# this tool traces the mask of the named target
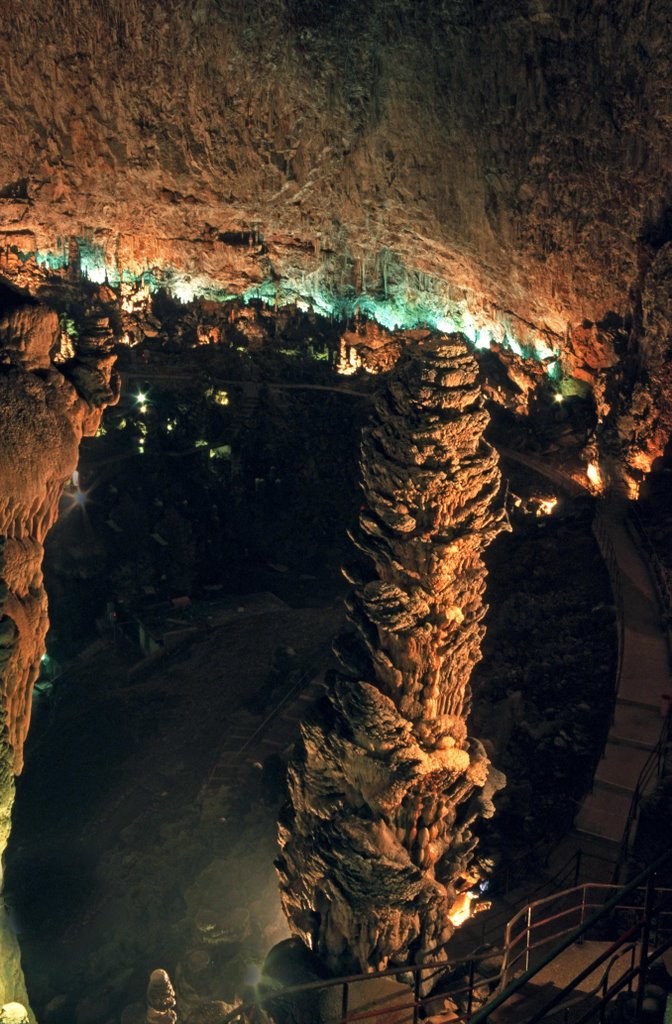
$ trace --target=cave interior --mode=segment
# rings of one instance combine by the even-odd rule
[[[672,79],[669,4],[536,0],[266,0],[9,1],[0,40],[0,622],[0,1021],[102,1024],[215,1024],[254,993],[261,973],[279,985],[458,956],[462,920],[509,884],[530,885],[571,842],[613,731],[626,625],[670,639],[672,551]],[[657,574],[657,604],[641,593],[624,596],[598,522],[636,524],[642,556]],[[633,872],[665,849],[672,776],[664,761],[626,867]],[[668,648],[657,674],[643,665],[625,700],[654,719],[670,712]]]

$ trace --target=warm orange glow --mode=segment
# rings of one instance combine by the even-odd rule
[[[627,478],[628,496],[630,500],[635,501],[639,498],[640,485],[635,480],[631,478]]]
[[[459,927],[470,918],[472,913],[471,906],[472,901],[476,898],[473,894],[467,891],[459,895],[449,911],[448,916],[451,923],[457,928]]]
[[[657,453],[656,452],[636,451],[632,455],[629,461],[631,466],[642,473],[647,474],[651,471],[651,467]]]
[[[603,483],[600,471],[599,466],[596,462],[590,462],[587,467],[586,471],[586,475],[591,486],[598,491],[603,490]]]
[[[557,497],[552,497],[541,499],[537,511],[537,515],[551,515],[558,503]]]
[[[337,373],[341,375],[352,375],[361,367],[362,363],[356,348],[347,344],[345,340],[341,339],[339,347],[339,356],[336,368]]]

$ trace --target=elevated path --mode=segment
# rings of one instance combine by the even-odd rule
[[[603,755],[596,769],[593,790],[584,800],[575,821],[577,831],[619,846],[626,830],[634,796],[641,784],[641,776],[660,737],[664,720],[661,714],[661,699],[670,689],[670,669],[667,636],[655,581],[640,549],[627,526],[625,502],[617,496],[605,503],[596,516],[594,531],[610,573],[613,591],[619,607],[619,666],[614,713]],[[652,772],[640,797],[656,785],[656,775]]]

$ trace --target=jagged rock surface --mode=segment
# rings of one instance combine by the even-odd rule
[[[65,343],[57,314],[44,306],[4,292],[0,317],[0,558],[0,891],[2,887],[2,858],[9,838],[15,778],[23,766],[23,747],[30,721],[33,683],[38,679],[49,621],[42,569],[45,536],[57,517],[65,483],[76,468],[81,437],[96,433],[104,407],[118,399],[118,379],[113,369],[112,336],[107,319],[95,316],[84,319],[76,348]],[[0,910],[0,1003],[25,996],[16,938],[3,906]]]
[[[96,317],[84,323],[77,354],[57,367],[51,359],[60,352],[60,329],[57,314],[41,305],[32,304],[16,308],[0,319],[0,431],[3,441],[0,451],[0,537],[4,540],[0,578],[2,617],[0,621],[0,697],[16,772],[21,770],[23,745],[29,725],[32,687],[38,675],[48,625],[47,600],[42,577],[43,545],[47,532],[56,519],[63,488],[77,466],[80,439],[96,432],[104,407],[118,398],[111,348],[111,333],[107,321]]]
[[[505,780],[490,764],[481,743],[467,735],[470,672],[480,657],[486,571],[480,553],[507,522],[497,502],[500,480],[496,453],[482,438],[487,421],[477,381],[477,367],[459,335],[439,340],[428,338],[408,347],[376,400],[376,418],[363,434],[361,469],[365,500],[353,538],[362,560],[346,573],[355,585],[348,608],[355,631],[337,643],[337,652],[347,672],[336,677],[330,692],[302,724],[299,749],[288,770],[290,803],[280,826],[281,855],[278,866],[284,909],[295,932],[336,971],[420,960],[444,945],[454,930],[449,915],[458,893],[473,884],[474,819],[493,813],[492,796]]]
[[[371,294],[393,277],[388,255],[470,294],[481,308],[489,303],[564,337],[567,326],[628,309],[630,288],[638,279],[642,247],[663,228],[672,193],[669,88],[672,15],[668,5],[622,0],[606,3],[493,0],[410,4],[405,0],[319,4],[311,0],[236,3],[207,0],[159,4],[148,0],[58,3],[41,0],[8,0],[0,41],[2,76],[0,179],[3,242],[24,249],[56,247],[58,238],[84,237],[119,253],[125,266],[172,264],[189,273],[204,272],[237,291],[273,273],[294,280],[317,273],[328,290],[344,283]]]

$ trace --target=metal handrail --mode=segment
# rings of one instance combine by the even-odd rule
[[[612,714],[612,724],[615,716],[615,705],[618,693],[623,663],[625,626],[624,617],[624,608],[621,572],[613,543],[603,517],[599,509],[592,522],[592,531],[607,569],[613,597],[615,601],[616,611],[617,653],[617,664],[614,679],[614,688]],[[607,736],[606,734],[602,754],[606,746]]]
[[[431,994],[423,999],[419,997],[420,984],[429,979],[425,976],[431,972],[435,974],[454,973],[457,968],[466,964],[473,965],[492,957],[492,950],[470,958],[458,964],[446,960],[428,961],[424,964],[399,966],[381,971],[349,975],[335,978],[321,979],[264,993],[261,999],[236,1007],[223,1018],[222,1024],[230,1024],[243,1019],[265,1004],[287,997],[320,991],[338,986],[347,986],[358,983],[384,978],[393,978],[403,975],[414,974],[417,993],[413,1002],[396,1008],[410,1009],[416,1004],[418,1008],[425,1002],[430,1002],[438,997]],[[470,986],[466,984],[463,988],[451,990],[450,996],[469,993]],[[355,1020],[358,1016],[345,1014],[342,1019]],[[489,981],[498,982],[501,975],[496,975]],[[366,1013],[372,1017],[379,1011],[370,1010]]]
[[[618,907],[620,899],[641,887],[643,882],[648,882],[658,870],[672,860],[672,849],[668,849],[647,868],[639,873],[630,883],[622,888],[598,911],[567,937],[556,947],[543,957],[539,963],[527,969],[516,979],[504,987],[499,994],[471,1018],[470,1024],[485,1024],[487,1017],[512,996],[523,988],[542,970],[568,948],[584,936],[597,924]]]
[[[529,904],[511,919],[507,926],[504,943],[505,952],[502,970],[504,984],[507,984],[515,965],[525,956],[526,970],[530,964],[530,954],[535,950],[575,930],[571,928],[555,932],[535,942],[533,938],[534,932],[572,914],[581,913],[581,925],[585,919],[586,911],[597,909],[605,905],[604,901],[595,902],[588,899],[589,890],[620,892],[619,887],[612,883],[584,883],[583,885],[564,890]],[[544,905],[564,899],[570,898],[575,894],[581,894],[581,898],[565,909],[533,922],[533,912]],[[634,904],[619,903],[616,909],[622,911],[640,910],[641,906]],[[512,937],[515,926],[525,916],[527,925]],[[511,953],[525,939],[524,948],[511,957]],[[672,889],[659,889],[660,892],[672,893]]]
[[[504,982],[504,990],[474,1015],[470,1014],[474,990],[476,964],[493,956],[491,951],[470,957],[458,964],[443,960],[391,968],[381,971],[320,980],[265,993],[260,999],[237,1007],[224,1018],[222,1024],[232,1024],[248,1019],[278,999],[342,986],[342,1011],[337,1024],[350,1024],[354,1021],[372,1020],[390,1010],[412,1010],[415,1024],[418,1022],[420,1009],[437,998],[435,992],[421,998],[421,988],[432,973],[452,975],[461,967],[469,972],[468,984],[442,993],[452,999],[466,996],[467,1003],[466,1016],[457,1015],[458,1019],[473,1024],[484,1024],[488,1015],[527,983],[558,955],[585,935],[600,921],[616,910],[633,910],[644,915],[606,951],[591,964],[586,976],[597,968],[640,928],[647,915],[647,908],[624,900],[627,895],[643,890],[642,882],[649,880],[659,868],[672,859],[672,850],[668,850],[650,866],[603,904],[577,928],[571,929],[564,940],[537,964],[529,968],[514,981],[507,985],[503,973],[476,983],[493,985],[500,981]],[[393,978],[401,975],[414,976],[413,1000],[395,1003],[393,1008],[388,1004],[383,1010],[373,1008],[356,1014],[348,1013],[348,990],[350,985],[380,978]],[[592,888],[611,891],[616,887],[607,883],[593,883]],[[672,890],[657,890],[666,893],[666,902],[672,904]],[[583,910],[591,909],[597,905],[586,901]],[[566,892],[580,891],[591,886],[580,886]],[[547,899],[536,901],[537,906],[549,901]]]
[[[626,520],[629,527],[633,525],[637,533],[637,537],[633,537],[634,541],[644,547],[650,566],[653,571],[653,577],[663,609],[668,613],[672,612],[672,593],[667,573],[649,536],[646,528],[637,509],[633,506],[630,510]]]
[[[594,970],[606,960],[612,952],[640,933],[640,959],[638,967],[632,966],[612,987],[598,1006],[590,1008],[580,1020],[585,1021],[599,1011],[603,1014],[606,1003],[617,992],[636,977],[639,977],[636,1020],[640,1020],[640,1014],[644,993],[644,987],[647,971],[651,964],[672,946],[672,937],[662,943],[649,953],[650,927],[652,918],[656,909],[653,904],[655,892],[653,882],[655,872],[649,877],[646,892],[646,903],[644,908],[638,908],[644,915],[614,942],[609,948],[575,976],[563,989],[549,1000],[544,1007],[535,1013],[525,1024],[537,1024],[546,1019],[549,1011],[555,1008],[585,980]],[[667,897],[657,909],[659,914],[664,906],[672,906],[672,898],[668,892]]]
[[[309,663],[296,681],[267,714],[260,724],[248,738],[244,741],[236,752],[236,757],[241,758],[253,743],[266,731],[270,724],[283,708],[285,708],[296,695],[318,676],[324,664],[324,657],[331,649],[331,642],[324,642],[311,652]],[[214,777],[221,760],[221,749],[218,749],[215,757],[212,762],[201,790],[201,794],[205,792],[212,786]]]
[[[642,796],[646,795],[645,790],[654,775],[660,780],[664,763],[666,749],[672,735],[672,711],[668,710],[664,720],[659,738],[656,745],[651,751],[639,774],[628,812],[622,839],[620,844],[613,877],[614,884],[618,884],[621,870],[627,859],[631,846],[633,833],[638,817]]]

